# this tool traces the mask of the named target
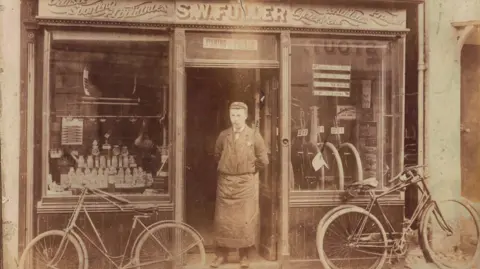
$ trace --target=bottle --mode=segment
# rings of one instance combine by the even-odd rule
[[[107,166],[106,161],[106,157],[103,155],[100,156],[99,164],[100,168],[106,168]]]
[[[114,168],[117,168],[118,166],[118,160],[117,156],[112,156],[111,162],[111,166]]]
[[[125,170],[125,183],[129,185],[134,185],[132,184],[133,182],[133,178],[132,173],[130,169],[130,168],[127,167]]]
[[[87,168],[91,169],[94,168],[94,160],[92,155],[89,155],[87,158]]]
[[[85,160],[83,155],[80,155],[78,158],[78,162],[77,166],[80,168],[84,168],[85,166]]]

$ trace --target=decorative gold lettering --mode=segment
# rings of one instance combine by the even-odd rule
[[[394,13],[390,12],[386,12],[378,10],[375,10],[374,12],[369,15],[374,23],[378,24],[380,26],[397,25],[401,25],[405,22],[403,21],[399,21],[398,19],[398,15]]]
[[[181,20],[186,20],[190,18],[190,14],[191,6],[182,4],[181,4],[177,6],[176,13],[177,18],[178,18]]]
[[[99,0],[49,0],[48,4],[54,14],[64,14],[72,16],[95,18],[101,17],[111,19],[128,19],[148,16],[152,17],[163,16],[167,16],[168,11],[165,4],[155,3],[152,1],[146,1],[133,5],[128,5],[127,2]]]
[[[220,22],[240,22],[244,21],[253,22],[268,22],[266,23],[276,22],[287,23],[287,9],[279,7],[260,5],[245,5],[243,9],[240,5],[228,4],[221,5],[209,4],[181,4],[177,6],[176,13],[177,19],[182,20],[186,20],[207,21],[214,20]]]
[[[202,20],[210,20],[211,18],[212,8],[210,4],[197,4],[198,9],[197,9],[199,14],[198,15],[197,19]],[[191,18],[194,19],[194,17]]]

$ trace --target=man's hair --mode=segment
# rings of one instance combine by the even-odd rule
[[[247,115],[248,113],[248,107],[245,103],[241,102],[234,102],[230,105],[229,109],[244,109],[246,113]]]

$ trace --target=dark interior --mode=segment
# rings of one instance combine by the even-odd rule
[[[230,127],[228,109],[230,102],[239,101],[247,103],[249,110],[249,118],[246,122],[252,127],[255,111],[255,69],[210,68],[188,68],[187,75],[186,152],[186,221],[200,232],[204,238],[208,250],[214,242],[212,238],[217,176],[216,171],[216,163],[214,157],[214,148],[217,137],[222,130]]]

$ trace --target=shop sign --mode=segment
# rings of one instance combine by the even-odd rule
[[[299,25],[310,26],[325,26],[338,27],[361,28],[366,28],[370,27],[374,28],[395,27],[406,27],[406,12],[397,10],[362,9],[343,7],[320,7],[302,6],[300,7],[292,7],[292,21]]]
[[[313,95],[316,96],[321,96],[338,97],[350,97],[350,92],[344,91],[326,90],[313,90]]]
[[[355,106],[345,105],[338,105],[337,108],[337,119],[342,120],[355,120],[356,118],[356,108]]]
[[[176,3],[176,22],[181,23],[201,23],[261,25],[267,25],[301,27],[331,27],[354,28],[402,28],[406,27],[406,11],[394,9],[353,8],[338,6],[323,6],[313,7],[310,5],[291,5],[279,3],[274,4],[262,3],[233,3],[229,2],[221,3],[206,3],[186,1],[180,1]]]
[[[77,19],[103,19],[119,21],[150,21],[160,23],[242,25],[291,27],[328,27],[351,28],[388,28],[397,29],[406,27],[406,10],[396,9],[354,8],[343,6],[337,6],[321,5],[317,6],[288,3],[236,2],[183,1],[165,0],[46,0],[39,3],[39,17],[51,18],[55,17]]]
[[[39,9],[39,16],[50,17],[59,17],[77,19],[91,19],[123,21],[165,21],[174,14],[174,3],[170,2],[154,0],[48,0],[40,2]]]
[[[181,2],[176,2],[176,21],[180,23],[186,22],[191,23],[205,23],[228,24],[239,24],[272,25],[288,25],[288,15],[290,10],[288,5],[270,5],[258,3],[241,4],[237,3],[203,3]]]
[[[314,96],[326,96],[349,97],[350,95],[350,87],[351,65],[336,65],[316,64],[312,64],[313,82],[313,92]]]
[[[214,49],[235,50],[239,50],[254,51],[258,50],[258,44],[257,40],[251,39],[236,39],[218,38],[214,38],[207,37],[203,38],[203,48]]]

